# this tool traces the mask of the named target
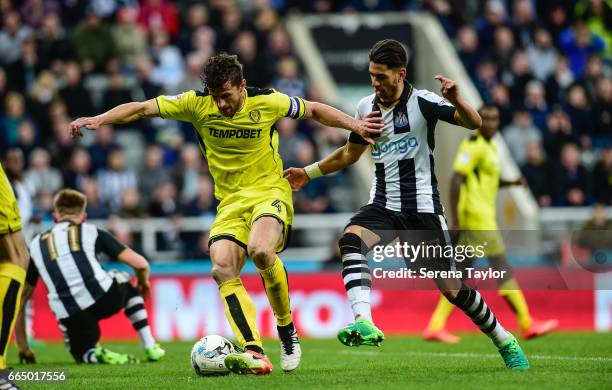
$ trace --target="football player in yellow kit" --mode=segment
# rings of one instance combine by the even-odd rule
[[[522,177],[515,181],[500,180],[500,168],[497,150],[493,137],[499,125],[499,112],[495,106],[485,105],[479,111],[483,123],[477,133],[465,139],[459,147],[454,164],[454,172],[451,182],[451,211],[453,219],[453,229],[461,231],[459,244],[476,246],[486,242],[484,253],[489,259],[493,268],[499,271],[505,271],[505,277],[498,281],[499,294],[507,301],[514,313],[526,339],[532,338],[548,333],[557,326],[558,320],[541,321],[532,318],[523,294],[512,274],[506,258],[504,244],[496,220],[496,198],[499,187],[524,184]],[[456,343],[460,341],[459,337],[444,330],[444,326],[454,307],[445,297],[441,296],[428,326],[423,335],[426,340]]]
[[[15,196],[8,179],[0,164],[0,299],[2,307],[0,314],[0,387],[8,389],[16,388],[4,374],[8,372],[6,358],[8,346],[20,306],[20,299],[29,261],[29,256],[23,235],[21,231],[22,225]]]
[[[282,262],[277,254],[285,248],[293,216],[292,190],[283,175],[282,159],[278,152],[278,135],[273,124],[280,118],[313,119],[330,126],[348,129],[372,142],[372,137],[380,133],[380,118],[375,118],[376,112],[359,120],[327,105],[289,96],[270,89],[247,87],[240,64],[235,56],[223,53],[210,58],[203,75],[205,85],[204,92],[188,91],[176,96],[161,96],[147,101],[123,104],[95,117],[77,119],[69,125],[72,135],[81,135],[81,127],[93,130],[104,124],[128,123],[146,117],[160,117],[193,123],[201,150],[206,157],[210,171],[215,183],[215,196],[220,202],[210,234],[210,253],[213,265],[212,274],[218,285],[228,318],[234,333],[245,352],[228,356],[225,362],[229,369],[240,374],[269,374],[273,367],[263,351],[261,338],[257,329],[255,307],[239,277],[248,255],[252,258],[262,277],[269,301],[275,315],[281,346],[281,368],[285,371],[293,371],[300,363],[301,351],[296,331],[291,318],[287,274]]]

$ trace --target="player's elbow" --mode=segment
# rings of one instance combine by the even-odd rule
[[[476,116],[472,118],[471,119],[466,127],[472,130],[474,130],[480,128],[482,125],[482,119],[479,114],[476,114]]]

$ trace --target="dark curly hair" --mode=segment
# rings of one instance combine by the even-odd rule
[[[217,90],[223,87],[228,81],[232,86],[240,85],[243,78],[243,72],[242,65],[238,60],[236,55],[230,55],[226,53],[221,53],[209,58],[205,67],[202,77],[201,77],[205,87],[211,90]]]
[[[399,68],[407,66],[407,53],[403,46],[399,41],[391,39],[385,39],[375,43],[370,52],[369,56],[369,60],[377,64],[386,65],[390,68]]]

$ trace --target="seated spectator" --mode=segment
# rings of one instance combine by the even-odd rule
[[[498,83],[497,79],[497,75],[498,69],[494,62],[490,60],[486,60],[478,64],[476,71],[476,78],[474,81],[476,87],[480,95],[485,102],[491,101],[491,92]]]
[[[500,127],[503,128],[511,123],[513,114],[512,110],[512,106],[509,97],[509,92],[508,87],[503,84],[499,83],[494,86],[492,90],[491,95],[492,102],[497,108],[499,112],[500,122]]]
[[[183,213],[186,216],[190,216],[199,217],[209,215],[214,215],[216,211],[216,207],[218,203],[214,196],[214,184],[209,175],[200,175],[198,181],[197,196],[184,206]]]
[[[484,53],[478,49],[479,40],[476,31],[473,27],[468,25],[460,28],[457,35],[457,53],[471,78],[474,79],[476,75],[477,64],[484,60]]]
[[[203,88],[201,78],[202,71],[206,60],[199,52],[194,52],[186,56],[186,71],[184,77],[177,85],[170,89],[165,90],[165,93],[169,95],[174,95],[191,90],[200,90]]]
[[[270,84],[270,69],[267,68],[258,48],[258,44],[257,39],[254,33],[250,31],[241,31],[233,42],[233,51],[237,53],[239,61],[243,64],[243,71],[246,79],[250,85],[260,87],[265,87]]]
[[[118,144],[115,140],[115,133],[112,125],[101,125],[95,132],[94,142],[87,148],[91,158],[92,173],[95,173],[107,167],[108,158],[110,153],[114,150],[120,148]]]
[[[542,27],[536,29],[534,37],[534,42],[528,46],[527,51],[531,71],[535,78],[544,83],[554,72],[558,57],[558,53],[553,45],[552,38],[548,30]]]
[[[547,156],[549,156],[550,163],[557,164],[560,156],[562,147],[566,144],[571,143],[578,144],[579,141],[577,137],[573,134],[572,127],[569,117],[564,111],[557,109],[549,114],[547,121],[546,132],[544,138],[544,144]]]
[[[66,131],[70,122],[66,116],[59,116],[53,119],[52,128],[53,126],[53,138],[51,142],[47,144],[47,148],[51,156],[51,165],[59,169],[63,172],[68,169],[68,166],[73,152],[77,146],[77,140],[71,136],[69,132]]]
[[[275,89],[290,96],[306,96],[306,86],[304,81],[300,76],[298,63],[294,57],[286,57],[281,59],[280,59],[277,65],[277,76],[272,84]]]
[[[599,147],[603,145],[612,145],[612,80],[609,78],[601,78],[596,85],[596,99],[593,105],[593,118],[595,130],[594,135],[595,139],[594,142],[596,147]]]
[[[115,52],[120,63],[125,67],[130,70],[134,69],[138,59],[147,53],[147,35],[145,31],[141,26],[137,24],[138,14],[138,9],[134,7],[122,7],[116,14],[117,23],[111,27],[111,32],[115,48]]]
[[[526,151],[526,145],[530,142],[535,142],[540,143],[542,138],[540,130],[533,125],[531,114],[523,108],[514,111],[512,124],[502,129],[502,135],[514,159],[519,166],[524,164],[527,160]]]
[[[73,42],[76,57],[82,66],[84,72],[89,73],[93,72],[100,73],[104,72],[107,64],[114,56],[115,52],[113,37],[110,31],[99,16],[95,13],[91,7],[88,7],[84,20],[77,25],[73,34]]]
[[[34,197],[41,193],[46,192],[54,193],[60,190],[63,185],[63,180],[60,171],[50,165],[50,156],[47,150],[40,148],[38,148],[33,150],[29,158],[30,164],[24,175],[24,180]]]
[[[609,146],[602,150],[601,155],[593,170],[593,176],[592,180],[593,186],[593,197],[595,202],[607,205],[612,205],[612,148]]]
[[[59,94],[67,106],[69,114],[72,118],[93,115],[94,111],[93,104],[89,93],[82,84],[81,73],[81,67],[75,62],[71,61],[66,64],[64,71],[65,86],[59,91]]]
[[[51,103],[58,95],[57,81],[55,76],[51,71],[44,70],[39,73],[35,83],[33,85],[27,100],[27,109],[31,114],[33,119],[37,125],[39,131],[38,133],[45,142],[48,138],[48,136],[52,131],[52,127],[48,117]]]
[[[18,144],[18,129],[21,122],[27,120],[28,118],[25,112],[25,102],[23,97],[20,93],[14,92],[10,92],[6,94],[4,102],[5,110],[5,114],[0,117],[0,149],[5,150]]]
[[[88,178],[91,171],[91,161],[90,156],[86,149],[79,147],[72,152],[67,169],[63,169],[63,179],[64,187],[75,189],[82,192],[86,179]]]
[[[28,120],[24,120],[19,124],[18,131],[18,138],[17,143],[15,146],[23,152],[25,160],[29,162],[30,155],[35,148],[39,146],[39,143],[37,139],[37,132],[32,121]]]
[[[163,86],[167,90],[174,90],[184,77],[184,68],[182,56],[177,47],[171,44],[168,34],[163,30],[156,30],[151,33],[151,53],[155,66],[150,77],[152,81]]]
[[[200,174],[202,170],[202,160],[201,153],[197,145],[189,143],[184,145],[181,151],[180,164],[177,164],[174,176],[174,184],[180,195],[180,200],[181,204],[186,204],[191,202],[198,194],[198,182]]]
[[[556,62],[554,71],[546,81],[545,85],[546,92],[545,94],[549,105],[553,105],[565,99],[565,91],[574,81],[574,77],[572,72],[568,66],[567,58],[563,56],[559,56]]]
[[[121,199],[121,204],[120,208],[118,212],[118,216],[122,218],[142,218],[146,216],[145,211],[141,205],[140,196],[139,192],[134,188],[130,188],[123,192]]]
[[[521,167],[522,174],[525,178],[532,193],[540,207],[551,207],[552,201],[550,194],[551,183],[550,182],[549,167],[545,160],[541,145],[537,142],[531,141],[526,146],[527,161]]]
[[[506,71],[502,76],[502,80],[510,85],[510,98],[514,107],[518,107],[523,104],[525,89],[528,83],[534,79],[531,72],[527,56],[524,51],[518,50],[513,54],[511,64],[510,72]]]
[[[327,195],[327,184],[326,180],[319,180],[327,178],[318,178],[320,179],[310,181],[303,187],[301,191],[295,194],[295,206],[296,212],[309,213],[321,213],[333,211],[330,206],[330,201]],[[301,141],[296,144],[294,152],[296,159],[296,165],[302,167],[313,163],[316,159],[314,146],[308,141]]]
[[[519,47],[527,47],[532,41],[532,37],[534,33],[536,25],[534,5],[536,5],[530,0],[515,0],[513,3],[513,19],[512,21],[514,34],[517,38]]]
[[[592,34],[584,23],[579,20],[572,28],[568,28],[560,34],[559,41],[559,45],[564,54],[569,59],[569,65],[575,77],[580,77],[583,73],[588,59],[592,54],[602,52],[605,48],[605,43],[601,37]]]
[[[138,188],[141,195],[141,203],[147,210],[151,200],[152,194],[163,184],[171,181],[171,175],[169,169],[163,165],[163,149],[159,146],[154,144],[148,146],[145,153],[144,165],[139,174],[139,183]]]
[[[530,113],[532,117],[534,125],[541,130],[546,127],[546,120],[549,111],[544,94],[544,88],[541,82],[533,80],[526,85],[525,94],[525,107]]]
[[[53,69],[55,73],[59,73],[59,67],[68,60],[73,57],[73,48],[60,19],[58,13],[52,12],[44,15],[41,27],[37,32],[37,53],[39,60],[40,67],[43,69]]]
[[[489,53],[494,46],[494,32],[498,26],[505,25],[507,19],[506,10],[502,1],[496,0],[488,0],[485,5],[484,16],[476,23],[478,35],[480,39],[480,49]]]
[[[100,201],[97,181],[91,177],[87,177],[87,178],[83,180],[82,191],[85,196],[86,196],[87,202],[86,212],[89,219],[103,219],[107,218],[111,214],[109,208],[104,204]]]
[[[588,204],[590,200],[590,190],[589,175],[586,169],[580,162],[580,149],[574,144],[567,144],[562,147],[560,164],[552,166],[552,178],[553,206],[584,206]]]
[[[178,36],[180,26],[179,21],[179,15],[176,6],[171,1],[163,0],[145,0],[140,2],[138,21],[144,27],[146,31],[163,30],[172,37],[174,38]]]
[[[187,11],[179,33],[178,45],[183,55],[185,55],[190,52],[193,48],[191,43],[194,32],[201,27],[205,27],[208,23],[209,16],[207,7],[203,4],[196,3],[191,5],[190,5]]]
[[[10,11],[3,14],[3,27],[0,33],[0,62],[4,65],[13,63],[20,59],[21,53],[21,48],[24,41],[33,35],[31,28],[22,24],[21,18],[18,12],[14,11]]]
[[[113,149],[108,156],[107,168],[103,169],[99,171],[97,177],[100,194],[100,200],[108,206],[113,213],[118,212],[121,205],[121,200],[124,192],[128,190],[137,188],[137,180],[134,171],[127,167],[124,154],[121,149]]]
[[[583,86],[579,84],[574,84],[569,89],[567,95],[567,101],[563,108],[568,115],[576,135],[581,139],[581,143],[584,145],[589,142],[594,132],[593,125],[593,117],[589,101],[585,90]],[[588,137],[589,141],[586,140]]]
[[[496,62],[499,69],[510,69],[512,58],[517,48],[512,30],[508,27],[504,26],[498,26],[495,30],[495,45],[492,51],[492,57]]]
[[[276,126],[279,136],[278,150],[283,159],[284,166],[296,166],[295,156],[294,152],[300,142],[305,140],[304,136],[297,132],[297,122],[288,118],[281,118],[276,124]]]
[[[157,188],[154,193],[148,209],[150,216],[155,217],[170,217],[180,213],[180,206],[177,200],[177,190],[173,183],[167,181]]]
[[[109,110],[121,104],[130,102],[134,100],[131,94],[131,91],[125,87],[124,76],[119,72],[114,72],[109,75],[109,81],[108,86],[104,93],[103,98],[103,106],[105,111]]]
[[[154,98],[162,94],[161,84],[153,81],[152,76],[154,65],[149,57],[146,56],[139,59],[136,65],[137,90],[138,100],[146,100]]]

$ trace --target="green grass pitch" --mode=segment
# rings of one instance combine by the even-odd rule
[[[17,382],[27,389],[193,389],[318,388],[363,389],[378,390],[384,388],[460,388],[471,389],[562,388],[597,389],[612,388],[612,334],[558,333],[543,338],[521,343],[530,360],[531,368],[526,372],[512,372],[504,367],[500,356],[486,337],[474,334],[463,335],[462,343],[452,346],[425,342],[416,337],[389,337],[380,348],[370,347],[348,348],[333,340],[306,340],[302,341],[303,357],[300,367],[293,373],[283,373],[278,365],[279,345],[273,340],[265,342],[266,350],[275,366],[273,374],[267,377],[244,376],[200,377],[191,369],[190,358],[191,343],[164,343],[168,357],[162,362],[123,366],[75,365],[62,344],[46,344],[35,349],[39,363],[35,366],[13,365],[16,370],[66,370],[68,379],[66,383],[49,383]],[[136,343],[108,343],[103,344],[117,351],[133,353],[142,359],[143,353]],[[9,357],[13,362],[16,357],[16,351],[11,349]]]

